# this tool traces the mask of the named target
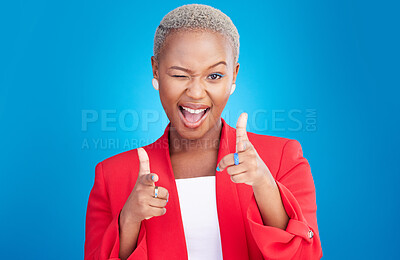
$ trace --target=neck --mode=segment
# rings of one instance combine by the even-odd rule
[[[182,137],[178,132],[174,126],[170,125],[169,136],[169,149],[171,155],[177,153],[189,152],[193,153],[195,152],[214,151],[218,151],[220,138],[222,127],[222,122],[220,118],[215,126],[209,129],[209,131],[204,134],[201,138],[195,139],[187,139]]]

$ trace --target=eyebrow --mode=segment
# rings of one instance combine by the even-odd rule
[[[189,69],[177,66],[172,66],[168,69],[175,69],[184,71],[188,73],[191,73],[194,72]],[[225,61],[221,61],[217,63],[213,65],[212,65],[206,69],[208,70],[221,64],[225,64],[223,65],[227,66],[227,63]]]

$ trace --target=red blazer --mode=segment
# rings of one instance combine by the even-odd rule
[[[323,257],[317,224],[315,187],[308,162],[303,156],[300,144],[295,140],[252,133],[248,132],[249,139],[270,170],[279,188],[284,207],[290,219],[286,230],[263,225],[262,218],[255,200],[254,194],[251,186],[232,182],[226,170],[216,173],[216,200],[221,239],[223,258],[229,260],[288,259],[318,259]],[[97,164],[95,172],[95,181],[89,197],[86,220],[85,260],[100,259],[119,259],[119,233],[118,216],[135,184],[139,169],[137,148],[116,155]],[[188,259],[183,226],[175,180],[170,161],[168,139],[169,123],[161,137],[153,143],[144,147],[149,156],[151,172],[159,174],[157,185],[166,188],[169,192],[169,199],[165,215],[142,221],[139,233],[137,247],[128,259],[132,260],[147,259],[152,260],[159,259],[184,260]],[[223,124],[218,155],[218,162],[227,154],[235,152],[236,130],[221,119]]]

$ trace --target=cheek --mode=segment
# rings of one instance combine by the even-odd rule
[[[181,97],[184,92],[185,88],[180,85],[180,84],[173,80],[169,80],[165,79],[163,80],[160,79],[160,86],[159,90],[160,100],[165,112],[170,119],[171,121],[171,116],[178,111],[176,106]]]
[[[160,81],[159,94],[161,103],[164,109],[167,114],[168,115],[171,109],[171,106],[173,102],[173,97],[174,95],[172,91],[174,89],[164,82]]]
[[[162,80],[164,81],[160,81],[160,86],[159,91],[161,100],[167,100],[171,102],[172,101],[176,100],[180,96],[182,91],[180,86],[170,80]]]
[[[209,88],[208,92],[211,99],[216,106],[224,106],[227,102],[229,98],[230,94],[230,88],[226,86],[217,86],[219,87]]]

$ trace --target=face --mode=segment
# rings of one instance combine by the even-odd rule
[[[168,35],[160,54],[158,62],[152,57],[153,76],[158,80],[160,99],[167,116],[171,123],[171,127],[175,128],[181,137],[187,139],[198,139],[221,125],[220,116],[229,98],[232,85],[235,81],[239,67],[239,63],[234,63],[233,50],[228,40],[221,34],[209,31],[178,31]]]

